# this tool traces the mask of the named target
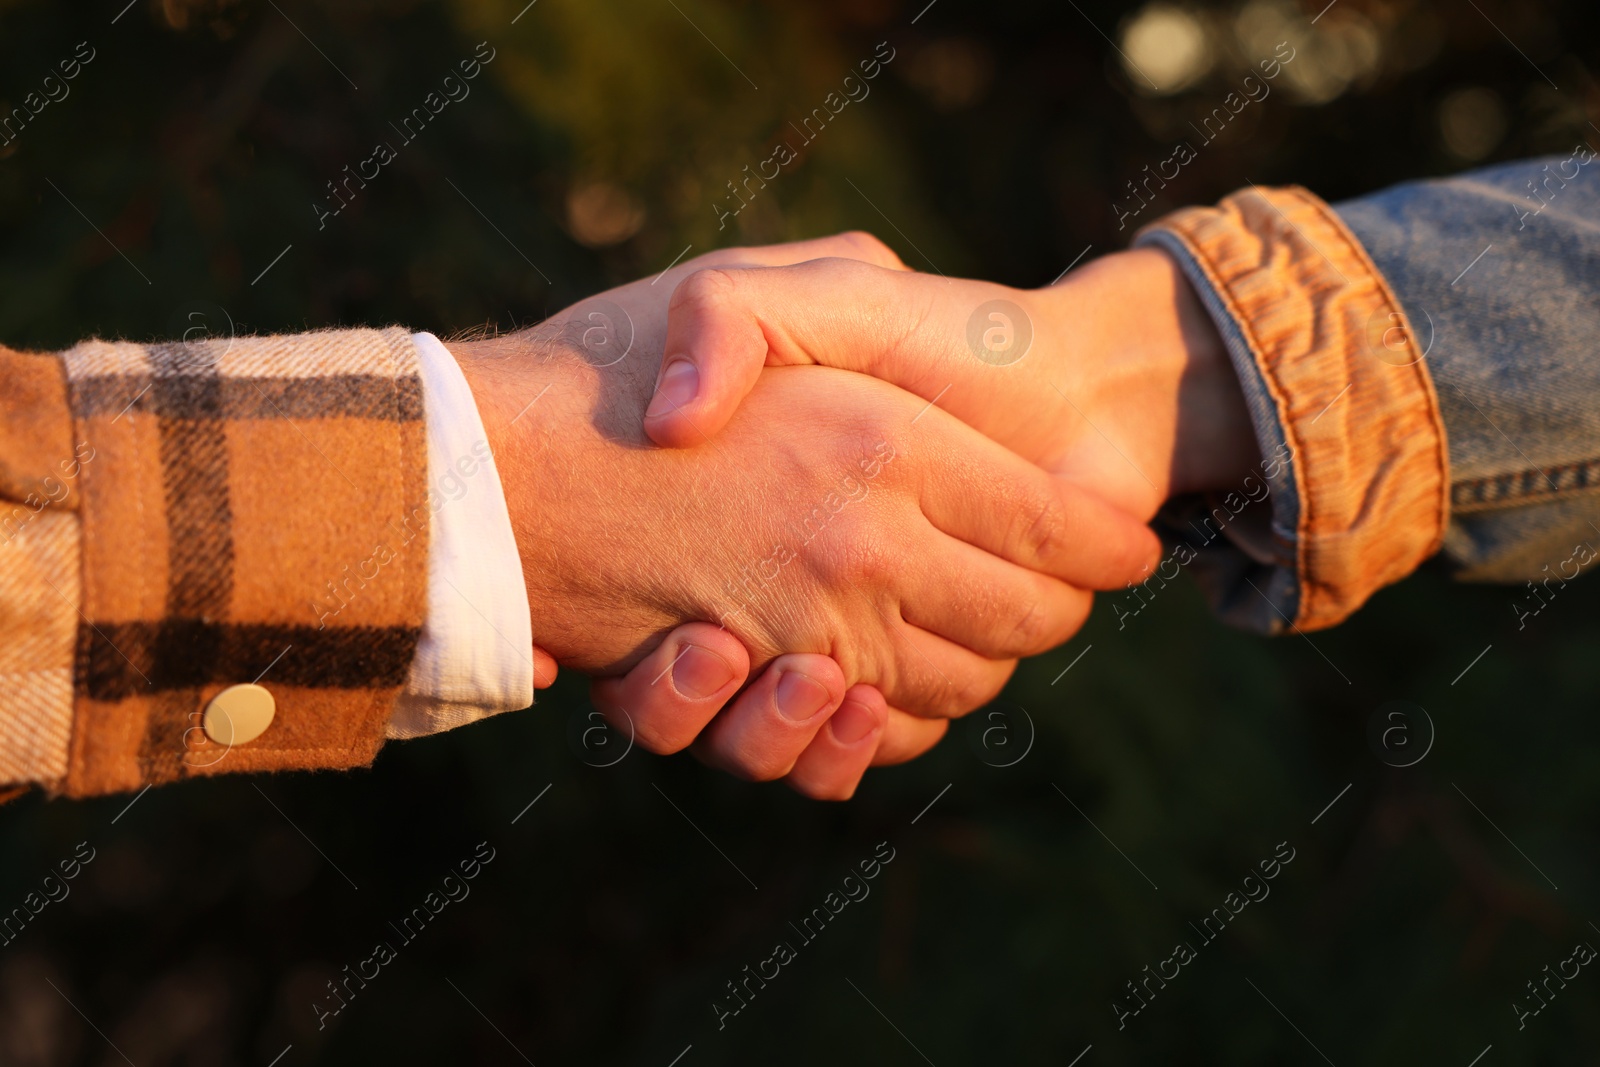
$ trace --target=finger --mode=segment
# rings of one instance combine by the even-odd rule
[[[948,732],[949,720],[921,718],[890,707],[884,729],[870,766],[887,766],[906,762],[923,754],[935,746]]]
[[[816,734],[785,777],[785,783],[803,795],[819,800],[845,800],[851,797],[875,754],[890,711],[881,693],[870,685],[856,685],[847,690],[839,708]]]
[[[1016,661],[989,659],[943,637],[898,619],[888,628],[894,639],[895,658],[885,677],[862,678],[879,689],[891,706],[924,718],[957,718],[994,699],[1016,668]]]
[[[725,630],[709,623],[693,622],[676,628],[661,645],[622,677],[594,680],[590,698],[615,729],[631,733],[645,749],[662,754],[676,752],[688,746],[739,689],[749,675],[749,656],[741,641]]]
[[[547,688],[553,684],[558,672],[558,664],[550,654],[538,646],[533,646],[532,651],[534,682],[535,690]]]
[[[707,254],[692,261],[695,269],[674,280],[663,359],[653,398],[643,421],[647,433],[658,445],[686,448],[718,432],[749,391],[769,355],[757,320],[743,309],[734,285],[744,270],[785,266],[816,260],[854,262],[881,272],[910,273],[909,268],[880,239],[863,231],[850,231],[829,237],[769,246],[730,249]]]
[[[939,452],[936,462],[921,464],[924,475],[919,499],[924,515],[941,531],[1017,565],[1045,573],[1081,588],[1112,591],[1144,580],[1161,557],[1161,541],[1148,526],[1095,494],[1045,472],[940,410],[925,410],[924,436]]]
[[[839,258],[860,261],[886,270],[910,271],[897,254],[875,235],[860,230],[843,232],[828,236],[770,245],[734,247],[714,250],[678,264],[652,280],[650,284],[664,284],[668,292],[686,277],[698,271],[710,268],[738,268],[788,266],[816,259]]]
[[[688,447],[718,433],[749,392],[768,358],[768,347],[758,320],[751,315],[727,313],[736,300],[737,277],[747,269],[713,268],[690,274],[674,289],[669,305],[664,354],[653,396],[644,416],[644,428],[655,443],[670,447]]]
[[[834,256],[784,266],[710,268],[687,275],[675,288],[669,307],[664,356],[654,397],[645,417],[646,433],[660,445],[686,448],[719,431],[746,396],[763,366],[812,363],[869,373],[929,398],[949,381],[939,366],[949,361],[915,346],[909,359],[900,349],[939,303],[934,291],[910,280],[924,277],[908,271]]]
[[[1014,564],[958,539],[932,531],[932,539],[919,550],[924,564],[906,575],[911,584],[902,595],[900,611],[905,622],[945,638],[989,660],[1008,660],[1038,654],[1067,641],[1081,628],[1089,613],[1093,595],[1057,579]]]
[[[830,658],[819,654],[804,653],[780,656],[694,741],[693,752],[703,761],[747,780],[768,781],[785,776],[841,703],[847,687],[840,667]]]
[[[762,246],[737,247],[709,252],[690,261],[698,268],[730,266],[784,266],[824,258],[843,258],[857,260],[886,269],[902,271],[909,270],[897,254],[879,238],[865,231],[856,230],[822,237]]]

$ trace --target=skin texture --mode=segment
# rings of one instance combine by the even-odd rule
[[[532,373],[503,360],[463,361],[497,456],[541,631],[540,643],[561,663],[599,675],[627,670],[685,619],[715,619],[740,638],[759,666],[785,652],[825,652],[837,660],[849,679],[877,685],[892,702],[930,715],[958,715],[993,695],[1016,657],[1050,648],[1079,627],[1088,609],[1088,594],[1035,567],[1104,588],[1150,558],[1138,525],[1125,519],[1122,540],[1094,546],[1073,536],[1078,513],[1059,483],[944,413],[874,379],[820,368],[783,368],[764,374],[715,445],[686,451],[648,448],[637,426],[649,385],[557,355]],[[1094,524],[1115,513],[1093,502],[1084,508]]]
[[[652,439],[668,447],[699,447],[724,424],[766,367],[816,363],[878,376],[939,404],[992,438],[1057,475],[1146,520],[1173,494],[1225,488],[1238,483],[1259,455],[1243,397],[1219,337],[1194,292],[1170,258],[1155,249],[1118,253],[1091,263],[1052,287],[1035,291],[913,274],[870,238],[854,234],[851,256],[756,268],[714,267],[686,277],[673,295],[662,368],[644,426]],[[902,727],[883,738],[876,763],[905,759],[938,740]],[[1026,348],[994,352],[984,342],[1015,341],[1020,333],[1031,337]],[[669,696],[641,694],[646,704],[671,705]]]
[[[930,400],[1023,457],[1147,520],[1169,495],[1234,485],[1259,457],[1240,389],[1219,338],[1193,291],[1169,257],[1158,250],[1134,250],[1094,260],[1053,287],[1029,292],[986,282],[941,278],[839,257],[771,268],[703,270],[684,279],[673,295],[661,379],[699,386],[692,400],[670,387],[658,389],[645,423],[651,439],[667,447],[695,447],[715,435],[765,368],[813,363],[870,374]],[[977,320],[979,338],[1032,335],[1027,351],[1012,362],[1014,350],[982,358],[975,353],[970,325]]]
[[[1060,580],[1101,588],[1119,586],[1155,557],[1150,533],[1090,494],[1070,491],[935,409],[879,382],[816,370],[767,375],[717,441],[686,453],[655,450],[639,428],[665,340],[669,284],[704,267],[786,261],[816,253],[864,252],[893,270],[899,261],[857,234],[820,242],[723,253],[577,304],[530,334],[451,345],[469,379],[497,455],[525,562],[540,642],[563,663],[600,674],[635,669],[595,687],[596,703],[656,751],[673,751],[696,737],[697,756],[749,778],[781,777],[810,796],[848,796],[866,763],[906,759],[936,742],[944,724],[914,720],[893,703],[929,716],[962,713],[989,699],[1009,674],[1015,658],[1060,642],[1082,624],[1088,596]],[[815,696],[798,720],[785,712],[785,693]],[[752,659],[770,670],[742,692]],[[693,618],[721,620],[727,628],[682,626]],[[613,329],[620,313],[632,330]]]
[[[1171,261],[1162,252],[1142,251],[1108,256],[1049,289],[1031,292],[913,274],[876,238],[856,233],[791,245],[728,250],[690,261],[658,279],[600,295],[620,298],[635,327],[631,355],[665,351],[665,359],[639,358],[617,374],[604,331],[582,330],[616,311],[615,301],[597,319],[584,301],[553,319],[531,346],[545,357],[563,345],[631,383],[656,362],[656,392],[643,425],[652,439],[668,446],[709,448],[765,368],[814,362],[882,377],[927,398],[1056,474],[1064,485],[1081,487],[1079,526],[1109,535],[1117,525],[1083,500],[1110,501],[1146,520],[1169,494],[1230,485],[1256,457],[1238,386],[1210,321]],[[849,797],[866,766],[909,759],[937,742],[945,725],[889,706],[871,685],[845,686],[845,668],[824,653],[785,653],[748,687],[750,656],[734,629],[689,622],[676,628],[625,675],[596,679],[595,704],[655,752],[692,746],[698,758],[749,779],[783,778],[807,796]],[[1021,358],[974,352],[970,321],[1004,330],[1031,327],[1032,341]],[[820,710],[793,720],[781,711],[780,693],[823,693]],[[992,655],[1000,655],[988,618],[980,618],[958,638]],[[527,337],[520,348],[457,353],[490,364],[528,356]],[[1041,525],[1063,530],[1066,511],[1030,518],[1034,540]],[[1067,576],[1092,586],[1107,572],[1080,568]],[[745,597],[733,597],[736,613],[750,612],[748,578]],[[674,287],[664,323],[659,305],[669,283]],[[923,655],[952,692],[956,680]],[[615,415],[627,409],[613,400],[595,405]],[[608,426],[613,440],[628,441],[626,427]],[[999,300],[999,318],[977,310]],[[926,697],[927,685],[896,690]],[[1049,600],[1030,615],[1050,617]],[[1042,554],[1031,565],[1051,567]]]

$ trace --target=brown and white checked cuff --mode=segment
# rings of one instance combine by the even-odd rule
[[[370,584],[332,620],[316,617],[314,593],[413,514],[426,514],[426,459],[422,396],[412,341],[405,330],[391,328],[157,345],[89,341],[61,354],[69,446],[82,441],[93,453],[76,480],[76,510],[53,513],[50,529],[76,527],[50,557],[35,530],[23,531],[32,555],[0,555],[0,595],[9,603],[33,603],[49,616],[29,628],[54,641],[41,657],[57,682],[34,684],[27,706],[7,696],[0,707],[0,742],[9,722],[29,721],[37,750],[0,779],[39,782],[71,795],[92,795],[203,773],[364,765],[380,746],[393,697],[406,680],[427,603],[427,528],[414,529],[384,582]],[[279,710],[270,733],[214,762],[188,759],[187,740],[208,700],[224,687],[269,671]],[[78,585],[53,598],[28,597],[26,571],[77,554]],[[59,686],[62,665],[70,668],[71,686]]]

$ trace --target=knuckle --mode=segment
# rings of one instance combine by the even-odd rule
[[[1042,595],[1035,595],[1025,603],[1019,602],[1008,606],[1009,614],[1001,617],[994,631],[1006,633],[1004,638],[996,643],[993,650],[995,655],[1011,658],[1037,655],[1066,642],[1082,628],[1092,607],[1093,595],[1086,591],[1074,588],[1063,589],[1051,588]],[[1005,618],[1015,620],[1009,631],[1001,630]]]
[[[898,563],[881,530],[854,519],[833,515],[824,504],[801,516],[799,528],[807,537],[814,532],[820,534],[829,524],[838,528],[825,539],[817,536],[812,548],[823,576],[833,587],[877,590],[890,586],[903,565]]]
[[[1110,538],[1110,545],[1104,549],[1104,561],[1096,568],[1088,587],[1105,591],[1120,590],[1131,584],[1139,584],[1150,579],[1161,562],[1162,545],[1159,538],[1147,527],[1142,527],[1131,535]]]
[[[1024,555],[1024,562],[1032,564],[1048,564],[1054,562],[1063,551],[1069,519],[1068,509],[1058,495],[1048,492],[1042,492],[1033,495],[1021,508],[1018,531],[1019,549]]]
[[[1084,590],[1075,598],[1071,609],[1066,617],[1065,624],[1050,643],[1049,648],[1065,643],[1078,633],[1086,623],[1093,609],[1094,595]]]
[[[1054,645],[1056,627],[1042,603],[1036,600],[1026,605],[1002,646],[1008,654],[1019,656],[1035,654]]]
[[[682,731],[670,724],[659,724],[648,718],[642,718],[635,723],[635,735],[636,743],[647,751],[657,755],[669,755],[677,753],[686,747],[693,737],[682,737]]]
[[[835,782],[814,782],[802,779],[798,780],[791,776],[787,781],[791,788],[808,799],[820,801],[842,801],[850,799],[854,794],[856,786],[854,782],[841,783]]]
[[[897,722],[893,718],[872,761],[872,766],[886,766],[898,764],[917,758],[934,748],[948,734],[949,724],[945,718],[929,719],[902,712]]]
[[[852,230],[839,233],[836,239],[852,252],[853,257],[886,267],[903,268],[903,263],[892,249],[875,235],[863,230]]]
[[[902,485],[921,466],[927,463],[926,458],[913,462],[904,450],[903,439],[907,418],[907,406],[892,402],[869,404],[844,416],[840,424],[841,431],[835,447],[833,460],[838,469],[847,473],[852,482],[869,487]],[[923,455],[932,455],[934,450],[928,449]]]
[[[908,677],[905,685],[897,689],[891,698],[897,706],[919,718],[938,719],[951,719],[960,717],[987,701],[993,693],[998,691],[987,678],[974,677],[969,671],[932,673],[922,664],[923,669]]]
[[[879,465],[887,466],[893,457],[892,443],[903,425],[900,412],[890,409],[888,405],[874,405],[870,411],[865,413],[861,425],[861,431],[864,438],[861,442],[862,452],[879,458]]]
[[[673,291],[669,304],[669,311],[675,312],[692,311],[706,311],[715,312],[731,307],[738,289],[738,282],[730,270],[714,267],[709,267],[691,273],[681,281]]]
[[[989,704],[999,697],[1011,673],[1010,669],[993,681],[978,685],[972,693],[968,694],[959,711],[950,718],[961,718],[984,706]]]
[[[1027,649],[1018,652],[1019,656],[1037,655],[1063,644],[1072,639],[1085,625],[1093,606],[1093,594],[1083,590],[1074,590],[1068,599],[1045,621]]]
[[[782,778],[791,770],[792,762],[783,762],[767,755],[741,752],[729,752],[724,754],[723,764],[728,771],[736,777],[749,782],[767,782]]]
[[[974,700],[979,700],[978,691],[979,687],[969,680],[950,680],[938,679],[928,696],[926,707],[928,714],[941,719],[951,719],[960,717],[968,711]]]
[[[1136,576],[1141,581],[1150,576],[1161,563],[1163,547],[1159,538],[1146,527],[1145,536],[1130,539],[1126,544],[1125,553],[1124,576]]]
[[[647,701],[630,699],[627,689],[608,693],[592,691],[591,702],[609,728],[619,736],[657,755],[669,755],[681,750],[693,738],[683,736],[685,731],[671,712],[676,709],[664,708]],[[625,703],[633,707],[631,712],[625,707]]]
[[[642,731],[637,735],[637,743],[640,748],[654,755],[661,756],[675,755],[685,747],[669,738],[649,734]]]
[[[886,541],[862,524],[855,524],[860,530],[860,535],[853,537],[854,572],[858,580],[873,588],[886,585],[895,579],[903,565],[895,552],[891,551]]]
[[[1015,667],[1015,659],[1005,663],[1001,669],[983,673],[975,673],[955,681],[950,690],[948,708],[944,718],[959,718],[988,703],[998,696]]]

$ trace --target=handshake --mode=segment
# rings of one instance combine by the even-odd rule
[[[752,780],[780,779],[815,798],[848,798],[869,766],[906,761],[936,744],[951,719],[993,699],[1021,658],[1066,642],[1085,622],[1093,593],[1145,580],[1161,549],[1148,523],[1169,496],[1235,487],[1260,457],[1243,394],[1214,325],[1168,253],[1148,248],[1108,255],[1037,291],[913,272],[872,236],[846,234],[793,244],[718,251],[573,305],[540,329],[448,344],[470,386],[498,464],[534,616],[536,685],[549,685],[557,663],[594,675],[593,701],[611,723],[657,753],[691,748],[701,760]]]

